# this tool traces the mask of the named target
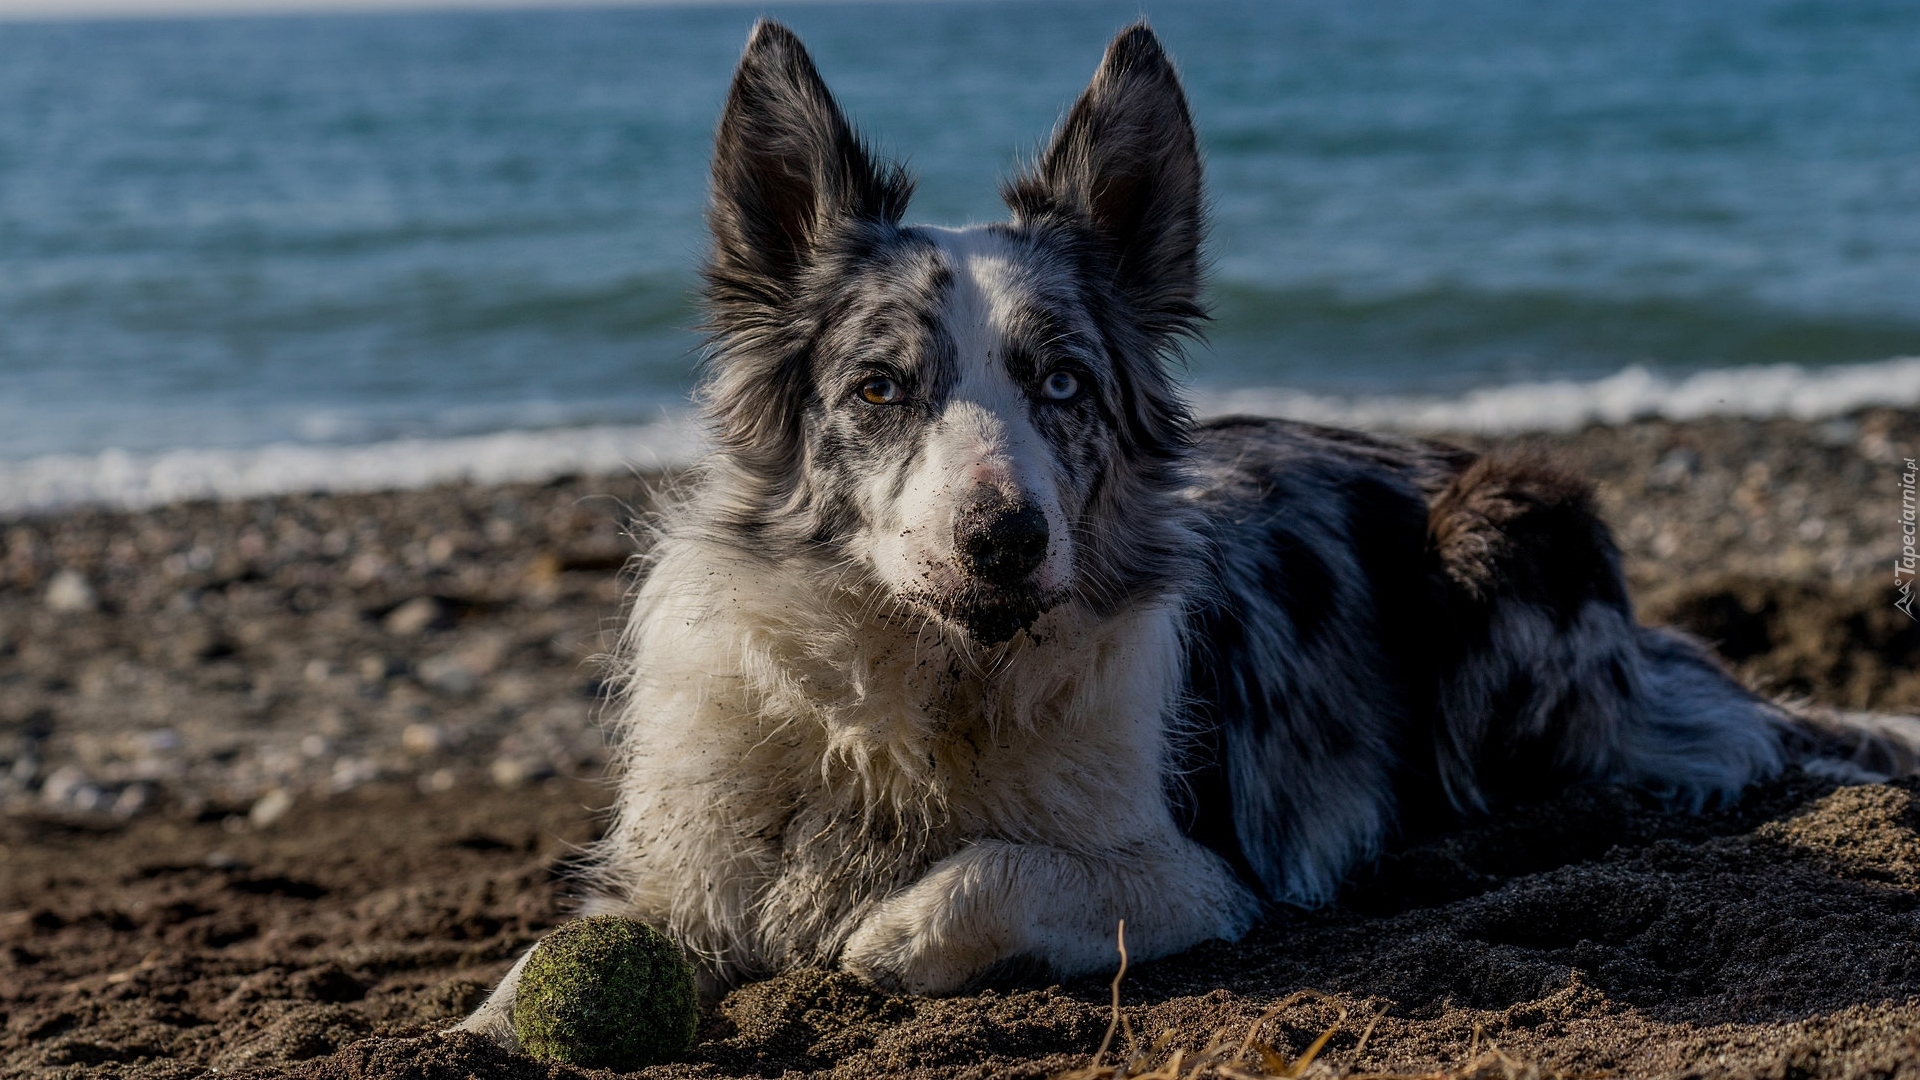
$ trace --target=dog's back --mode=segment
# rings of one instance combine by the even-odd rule
[[[1235,418],[1207,424],[1198,433],[1210,588],[1195,594],[1188,620],[1188,765],[1172,793],[1191,835],[1222,854],[1271,899],[1310,904],[1329,899],[1346,869],[1373,853],[1398,822],[1596,779],[1638,784],[1693,802],[1729,794],[1780,767],[1782,712],[1730,679],[1705,647],[1677,632],[1640,627],[1633,617],[1614,546],[1584,483],[1534,455],[1481,456],[1433,442],[1377,436],[1275,420]]]

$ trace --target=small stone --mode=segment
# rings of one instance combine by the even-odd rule
[[[460,656],[452,654],[444,654],[428,658],[419,664],[417,674],[422,683],[434,689],[457,696],[463,696],[472,692],[478,684],[478,678]]]
[[[508,789],[517,788],[531,781],[554,775],[550,763],[536,759],[515,757],[497,758],[490,766],[490,775],[497,786]]]
[[[447,741],[445,734],[437,725],[420,723],[407,725],[403,732],[401,741],[404,751],[417,756],[428,756],[439,752],[445,748]]]
[[[237,651],[235,642],[217,628],[203,625],[189,628],[178,633],[170,640],[170,649],[177,663],[182,664],[217,660],[231,656]]]
[[[264,830],[270,828],[283,818],[294,806],[294,796],[284,788],[274,788],[254,802],[248,813],[248,822],[256,829]]]
[[[413,636],[434,627],[444,616],[440,602],[431,597],[417,597],[403,603],[389,612],[383,623],[387,631],[399,636]]]
[[[98,606],[98,598],[92,586],[84,576],[72,569],[64,569],[55,574],[48,586],[44,597],[47,608],[60,613],[78,613],[95,611]]]
[[[142,750],[150,754],[163,754],[177,750],[182,745],[178,733],[171,729],[161,728],[143,732],[137,738],[138,744]]]
[[[362,758],[341,758],[335,765],[329,778],[328,787],[334,793],[344,793],[378,778],[380,770],[377,764],[370,760]]]
[[[451,790],[457,783],[456,774],[450,768],[440,768],[422,776],[418,783],[419,789],[425,793],[437,793]]]
[[[145,784],[133,784],[121,791],[110,806],[110,812],[116,819],[127,820],[138,815],[147,808],[152,798],[152,788]]]
[[[1894,446],[1886,431],[1872,430],[1861,435],[1857,443],[1858,450],[1867,460],[1884,463],[1894,462],[1896,456]]]
[[[525,581],[528,588],[537,592],[552,590],[559,580],[562,572],[562,563],[558,556],[551,552],[543,551],[538,554],[529,562],[525,571]]]
[[[81,791],[90,787],[90,778],[84,771],[73,765],[63,765],[47,775],[41,786],[41,799],[50,806],[62,807],[73,804]]]
[[[1823,445],[1831,447],[1844,447],[1854,442],[1860,432],[1860,425],[1854,420],[1842,417],[1829,420],[1813,428],[1814,439]]]
[[[1702,460],[1697,452],[1687,447],[1676,447],[1665,454],[1648,473],[1647,482],[1650,487],[1661,489],[1677,488],[1685,484],[1701,471]]]
[[[346,735],[349,727],[347,715],[336,705],[327,705],[320,709],[315,718],[314,725],[320,735],[336,738]]]
[[[368,584],[379,579],[387,573],[390,565],[380,553],[368,551],[355,556],[347,568],[345,576],[348,583],[356,586]]]

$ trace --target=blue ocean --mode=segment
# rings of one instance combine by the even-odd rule
[[[1919,396],[1920,294],[1920,5],[1908,0],[1420,0],[1128,3],[1029,0],[0,23],[0,510],[94,496],[138,473],[145,496],[435,478],[434,461],[595,462],[650,429],[654,453],[686,445],[683,407],[698,346],[690,291],[701,252],[705,158],[731,69],[753,20],[764,11],[794,26],[862,130],[919,176],[915,220],[952,223],[1001,217],[995,181],[1038,144],[1086,81],[1113,31],[1145,13],[1182,66],[1209,163],[1214,326],[1189,363],[1201,402],[1260,403],[1383,422],[1423,410],[1443,426],[1467,402],[1496,424],[1666,408],[1793,411]]]

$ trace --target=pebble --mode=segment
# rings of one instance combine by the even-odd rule
[[[1822,445],[1830,447],[1844,447],[1854,442],[1859,435],[1860,425],[1852,419],[1843,417],[1827,421],[1814,428],[1813,436]]]
[[[422,661],[418,666],[417,675],[421,682],[433,689],[457,696],[462,696],[472,693],[478,686],[478,676],[459,656],[452,654],[441,654]]]
[[[177,750],[182,743],[177,732],[166,727],[143,732],[136,737],[136,744],[145,752],[151,754],[163,754]]]
[[[428,756],[439,752],[446,748],[448,740],[444,731],[437,725],[421,723],[407,725],[402,734],[402,747],[410,754],[417,756]]]
[[[273,788],[253,803],[248,814],[248,822],[256,829],[262,830],[269,829],[285,817],[295,804],[294,795],[284,788]]]
[[[501,788],[514,789],[532,781],[552,776],[555,771],[549,762],[531,758],[517,757],[502,757],[495,760],[490,767],[489,774],[494,783]]]
[[[440,602],[431,597],[416,597],[401,604],[392,610],[383,621],[384,628],[390,633],[404,637],[417,635],[433,627],[444,616]]]
[[[43,802],[53,807],[71,806],[76,809],[89,810],[98,802],[99,794],[98,789],[93,787],[89,775],[75,765],[64,765],[50,772],[41,784],[41,797]]]
[[[72,569],[63,569],[54,575],[47,588],[45,596],[46,606],[51,610],[62,613],[92,612],[98,608],[98,598],[92,586],[84,576]]]
[[[1677,447],[1661,457],[1647,475],[1647,484],[1651,487],[1665,489],[1679,488],[1700,471],[1702,462],[1698,453],[1686,447]]]
[[[137,783],[122,790],[114,800],[109,811],[116,819],[127,820],[137,816],[151,804],[154,790],[147,784]]]
[[[328,788],[335,793],[343,793],[379,778],[380,774],[379,766],[371,760],[362,758],[342,758],[336,763],[328,781]]]

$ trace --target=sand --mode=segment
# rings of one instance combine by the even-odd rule
[[[517,952],[566,914],[568,863],[597,829],[605,751],[591,722],[623,595],[618,568],[637,545],[624,526],[657,477],[617,476],[358,496],[298,496],[127,513],[81,510],[0,525],[0,1076],[526,1077],[571,1074],[440,1030],[471,1007]],[[1142,1070],[1225,1034],[1234,1047],[1272,1006],[1239,1067],[1280,1069],[1338,1021],[1311,1074],[1843,1076],[1920,1073],[1920,785],[1843,786],[1796,772],[1701,816],[1668,811],[1630,792],[1595,787],[1408,838],[1324,912],[1280,912],[1245,940],[1131,968],[1120,988]],[[1705,632],[1756,685],[1839,706],[1920,710],[1920,627],[1892,607],[1901,459],[1920,448],[1920,415],[1879,410],[1832,422],[1650,422],[1541,439],[1599,480],[1643,615]],[[1049,1076],[1087,1066],[1110,1022],[1106,978],[948,999],[891,999],[838,974],[798,971],[738,990],[708,1013],[694,1054],[647,1076]],[[1127,1064],[1124,1034],[1105,1064]]]

